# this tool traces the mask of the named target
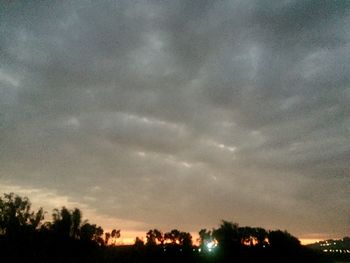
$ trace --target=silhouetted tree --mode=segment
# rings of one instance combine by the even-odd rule
[[[299,240],[286,231],[277,230],[275,231],[269,231],[268,236],[270,251],[271,255],[274,259],[274,261],[295,262],[303,262],[304,255],[303,254],[303,250]],[[311,262],[309,259],[304,262]]]
[[[233,247],[235,247],[240,244],[240,240],[238,228],[238,224],[230,222],[223,220],[219,228],[218,229],[214,229],[212,235],[218,242],[221,247],[227,250],[229,250]]]
[[[147,240],[146,244],[149,246],[153,246],[157,245],[157,241],[159,244],[163,244],[164,243],[164,239],[163,234],[160,230],[156,229],[150,229],[146,234],[146,240]]]
[[[301,244],[299,240],[286,231],[277,230],[275,231],[270,231],[268,234],[268,238],[271,248],[282,251],[289,250],[289,251],[300,248]]]
[[[258,246],[263,247],[261,246],[267,245],[267,242],[266,241],[268,237],[268,234],[266,230],[262,228],[258,227],[256,227],[255,230],[255,234],[258,244]]]
[[[105,245],[108,245],[109,239],[110,241],[111,233],[107,232],[106,232],[105,235]]]
[[[164,242],[164,238],[163,234],[160,230],[156,229],[153,230],[156,240],[157,241],[159,242],[157,243],[163,244]]]
[[[80,232],[80,236],[81,240],[86,241],[94,241],[99,244],[102,245],[104,245],[104,241],[102,238],[103,232],[104,232],[102,228],[100,226],[96,226],[96,224],[85,223],[85,224],[81,226]]]
[[[19,234],[29,230],[33,231],[38,228],[41,222],[44,218],[44,212],[41,207],[37,212],[31,212],[31,204],[28,198],[26,197],[23,198],[13,193],[8,194],[4,194],[4,198],[0,198],[0,234],[11,236]]]
[[[77,208],[70,210],[64,207],[53,210],[52,221],[41,224],[44,213],[41,208],[36,212],[31,212],[29,199],[20,197],[12,193],[0,198],[0,239],[1,261],[8,262],[81,262],[87,263],[98,262],[104,263],[113,262],[191,262],[195,263],[224,262],[284,262],[288,263],[301,262],[319,263],[330,262],[333,258],[326,258],[322,262],[323,256],[301,246],[300,241],[286,231],[275,230],[267,232],[264,228],[241,227],[234,223],[223,220],[220,226],[212,231],[201,229],[199,233],[200,246],[208,253],[197,253],[192,250],[192,237],[190,233],[174,229],[164,234],[156,229],[148,231],[146,236],[148,247],[144,247],[144,241],[137,237],[133,246],[104,246],[108,244],[116,245],[116,239],[120,237],[120,230],[113,229],[110,233],[104,233],[102,228],[86,221],[82,222],[82,212]],[[338,243],[346,247],[350,242],[350,238],[346,237]],[[342,256],[339,260],[348,260]],[[219,247],[214,248],[218,241]],[[95,244],[105,247],[100,247]]]
[[[105,244],[107,245],[109,244],[115,246],[117,242],[117,239],[120,238],[121,234],[121,230],[118,230],[114,229],[110,232],[106,232],[105,235]]]
[[[71,216],[71,222],[72,220],[71,229],[71,236],[74,238],[78,238],[80,233],[79,234],[80,228],[80,227],[82,216],[81,211],[77,208],[75,208],[72,213]]]
[[[212,239],[212,235],[211,231],[209,231],[206,229],[201,229],[199,232],[199,243],[202,248],[204,246],[206,242],[210,241]]]
[[[215,239],[214,238],[212,234],[212,231],[210,231],[206,229],[201,229],[199,232],[199,239],[198,239],[200,247],[203,252],[211,252],[212,246]],[[211,244],[209,248],[208,245],[208,244]]]
[[[153,230],[149,230],[146,234],[146,241],[147,239],[146,244],[149,246],[155,246],[156,244],[156,238],[154,233]]]
[[[71,234],[72,221],[72,217],[70,212],[66,207],[62,207],[61,210],[55,209],[54,210],[52,216],[53,220],[52,225],[52,230],[58,235],[65,237],[69,237]]]
[[[120,235],[120,230],[113,229],[111,233],[111,237],[113,241],[114,246],[116,243],[116,241],[119,237],[120,239],[121,233]]]
[[[175,229],[171,230],[171,231],[164,234],[164,240],[168,240],[173,244],[179,243],[180,233],[180,231],[176,229]]]
[[[144,242],[141,238],[137,237],[135,238],[134,247],[138,249],[139,249],[143,248],[144,244]]]
[[[246,245],[252,246],[258,243],[256,235],[256,233],[255,229],[247,226],[245,227],[239,227],[238,230],[238,235],[240,239],[241,243],[241,244]]]
[[[185,248],[191,248],[192,246],[192,237],[190,233],[186,232],[180,232],[178,240],[179,240],[179,244]]]

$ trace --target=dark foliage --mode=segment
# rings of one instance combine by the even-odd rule
[[[44,213],[42,208],[35,212],[31,211],[31,205],[28,198],[23,198],[11,193],[0,198],[0,250],[2,262],[34,262],[38,263],[79,262],[89,263],[97,262],[101,263],[118,262],[165,262],[169,263],[176,262],[206,263],[241,262],[331,262],[331,258],[325,258],[320,254],[301,245],[298,239],[285,231],[267,231],[263,228],[249,227],[241,227],[237,224],[224,220],[218,228],[211,230],[203,229],[199,231],[199,247],[192,245],[192,237],[189,233],[174,229],[168,232],[164,233],[157,229],[151,229],[146,234],[146,245],[140,238],[136,238],[134,245],[124,246],[116,246],[116,239],[120,237],[120,230],[115,229],[105,235],[102,228],[82,220],[82,212],[77,208],[70,210],[64,207],[54,210],[51,221],[43,223]]]

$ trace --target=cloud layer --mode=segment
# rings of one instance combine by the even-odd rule
[[[344,1],[112,1],[11,1],[1,4],[0,17],[0,188],[38,189],[27,194],[37,195],[38,191],[51,192],[92,209],[106,220],[113,218],[127,222],[138,222],[133,230],[142,231],[150,227],[166,229],[176,227],[189,231],[197,231],[201,227],[213,227],[222,219],[237,221],[242,224],[286,229],[302,237],[320,236],[339,237],[348,234],[350,223],[349,203],[350,199],[349,159],[350,153],[350,57],[349,4]]]

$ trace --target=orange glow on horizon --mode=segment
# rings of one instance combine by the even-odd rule
[[[302,245],[306,245],[315,243],[321,241],[319,240],[323,240],[325,239],[321,239],[307,238],[301,238],[299,239]]]
[[[140,238],[142,240],[146,243],[146,232],[148,231],[125,231],[121,230],[121,237],[117,239],[116,245],[130,245],[134,244],[136,237]],[[306,245],[318,242],[322,240],[330,239],[328,238],[299,238],[300,241],[302,245]],[[193,245],[199,246],[199,239],[198,241],[199,236],[197,232],[191,232],[189,233],[192,235],[192,239]],[[107,230],[104,232],[109,232],[112,230]]]
[[[146,240],[145,236],[138,236],[122,235],[122,237],[117,241],[117,245],[130,245],[134,244],[136,237],[138,237],[145,242],[146,242]],[[306,238],[304,239],[300,239],[300,241],[302,245],[306,245],[318,242],[324,239],[310,239]],[[193,245],[199,245],[198,239],[194,238],[191,240],[193,241]]]
[[[121,236],[116,241],[116,245],[131,245],[135,243],[136,236],[142,240],[146,243],[146,235],[147,231],[123,231],[121,228]],[[199,239],[198,241],[199,236],[197,232],[190,232],[192,239],[193,245],[198,246],[199,244]],[[113,231],[110,229],[106,229],[104,232],[104,233]]]

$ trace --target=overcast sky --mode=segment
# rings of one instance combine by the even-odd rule
[[[211,1],[130,0],[80,1],[3,1],[0,6],[0,192],[12,191],[30,197],[35,206],[44,206],[50,216],[51,208],[65,206],[81,208],[85,217],[107,229],[114,226],[125,232],[144,232],[155,227],[165,231],[175,227],[185,231],[197,231],[204,227],[215,227],[224,219],[246,225],[286,230],[301,238],[343,237],[350,232],[350,2],[341,0]]]

